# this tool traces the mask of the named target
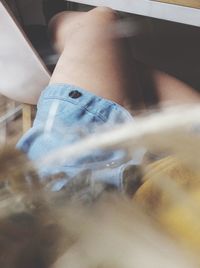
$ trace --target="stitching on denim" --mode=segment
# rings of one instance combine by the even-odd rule
[[[80,104],[75,102],[68,100],[70,99],[58,97],[52,96],[53,97],[49,96],[47,98],[47,96],[43,98],[43,100],[54,99],[56,99],[62,101],[68,102],[70,103],[78,106]],[[85,107],[84,106],[80,106],[79,108],[86,111],[91,114],[98,117],[105,123],[107,122],[107,119],[102,115],[98,113],[95,113],[89,110]]]

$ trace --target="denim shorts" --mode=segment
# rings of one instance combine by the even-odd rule
[[[28,155],[31,160],[36,161],[44,158],[48,155],[52,154],[60,148],[66,147],[79,141],[87,136],[112,127],[127,122],[133,121],[133,118],[129,112],[119,105],[109,100],[96,96],[89,92],[81,88],[66,84],[52,84],[43,91],[40,97],[37,107],[37,113],[32,127],[21,139],[16,146]],[[54,183],[52,187],[52,191],[58,191],[65,187],[69,181],[85,171],[89,171],[94,180],[99,180],[120,187],[124,168],[131,163],[124,162],[124,156],[122,151],[118,150],[108,151],[97,150],[92,152],[85,152],[85,154],[72,159],[63,159],[62,163],[56,162],[52,165],[47,164],[39,168],[39,172],[42,180],[50,174],[55,174],[62,173],[67,175]],[[140,161],[140,157],[130,161],[134,163]]]

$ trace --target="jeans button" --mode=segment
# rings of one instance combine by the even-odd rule
[[[69,97],[72,97],[70,98],[76,99],[82,96],[82,93],[76,90],[74,90],[69,93]]]

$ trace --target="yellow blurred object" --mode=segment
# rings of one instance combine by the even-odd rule
[[[163,228],[179,242],[191,249],[196,251],[200,249],[200,175],[191,170],[183,165],[179,160],[174,157],[168,157],[147,166],[144,178],[144,183],[135,194],[134,200],[142,206],[149,215],[150,213]]]
[[[183,244],[190,248],[192,250],[199,251],[200,247],[200,205],[199,207],[200,201],[200,188],[196,191],[192,191],[189,195],[189,204],[183,203],[184,204],[177,203],[179,204],[174,204],[168,208],[164,210],[160,210],[158,217],[159,221],[170,234]]]
[[[147,166],[144,177],[143,178],[144,184],[139,188],[134,197],[135,200],[141,204],[142,204],[148,209],[153,209],[154,211],[160,208],[163,208],[164,204],[166,206],[173,201],[172,195],[173,190],[169,185],[172,184],[188,191],[193,189],[200,188],[200,174],[196,173],[183,165],[179,160],[174,157],[167,157]],[[175,202],[179,197],[177,194],[176,198]]]

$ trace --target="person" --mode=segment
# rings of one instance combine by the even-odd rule
[[[99,126],[106,128],[134,120],[127,107],[131,107],[131,110],[145,109],[144,97],[138,79],[134,61],[130,56],[130,52],[126,40],[115,35],[114,27],[120,18],[116,12],[109,8],[99,7],[86,12],[63,12],[56,15],[50,22],[50,27],[53,43],[60,56],[48,86],[42,93],[37,105],[38,109],[33,126],[20,140],[17,147],[26,153],[31,160],[35,161],[42,158],[58,149],[76,142],[86,135],[100,130]],[[41,178],[53,174],[66,174],[52,186],[53,191],[58,191],[67,185],[68,181],[89,170],[95,178],[120,187],[124,170],[129,165],[138,164],[139,159],[133,159],[124,164],[120,160],[124,158],[119,151],[107,152],[97,151],[99,152],[89,152],[75,160],[65,161],[50,166],[45,164],[40,170]],[[172,77],[157,70],[150,70],[155,82],[160,104],[167,102],[181,103],[188,102],[199,102],[199,94],[186,84]],[[100,169],[98,163],[103,163]]]
[[[199,176],[187,169],[176,159],[170,157],[152,164],[148,169],[145,182],[131,199],[130,205],[125,199],[108,199],[96,206],[89,206],[89,210],[82,206],[70,206],[70,202],[63,202],[63,195],[56,200],[54,195],[47,195],[43,188],[39,187],[34,173],[33,181],[37,185],[31,184],[31,174],[26,174],[26,160],[19,157],[20,152],[13,152],[9,150],[0,155],[2,162],[2,181],[5,181],[6,191],[3,191],[0,224],[2,232],[0,244],[1,248],[0,261],[1,267],[45,267],[54,267],[58,268],[70,266],[100,266],[106,263],[122,266],[130,266],[131,260],[134,267],[141,267],[148,266],[154,259],[161,267],[166,266],[175,267],[194,267],[193,262],[199,250],[199,240],[196,231],[198,227],[198,217],[196,212],[199,190]],[[110,30],[118,19],[118,15],[113,11],[107,8],[97,8],[85,13],[71,13],[65,12],[57,15],[52,21],[50,26],[52,30],[54,44],[61,55],[48,87],[42,92],[38,104],[38,109],[33,126],[20,140],[17,147],[28,155],[31,160],[36,161],[45,157],[58,149],[76,142],[89,133],[95,133],[122,123],[135,120],[127,109],[127,103],[131,100],[132,109],[145,106],[133,64],[128,52],[127,43],[123,40],[110,35]],[[135,159],[126,163],[122,162],[120,152],[116,150],[112,152],[88,152],[74,160],[44,166],[39,170],[43,179],[49,174],[58,175],[51,186],[53,191],[59,191],[68,186],[70,181],[80,175],[89,176],[98,180],[103,178],[107,183],[120,187],[125,167],[135,163]],[[152,70],[161,105],[164,101],[199,102],[199,95],[188,86],[181,82],[157,70]],[[160,180],[170,177],[181,186],[190,191],[189,202],[185,195],[175,198],[176,188],[169,194],[169,185],[166,191],[155,183],[155,173]],[[174,237],[176,241],[183,241],[184,249],[194,248],[192,254],[182,254],[169,239],[165,239],[166,233],[170,233],[170,238]],[[192,264],[186,259],[192,256]],[[137,209],[136,204],[143,205],[144,211],[141,206]],[[9,188],[8,198],[4,199]],[[76,195],[73,190],[70,195]],[[194,214],[194,220],[191,214],[191,210]],[[136,203],[132,203],[133,198]]]

